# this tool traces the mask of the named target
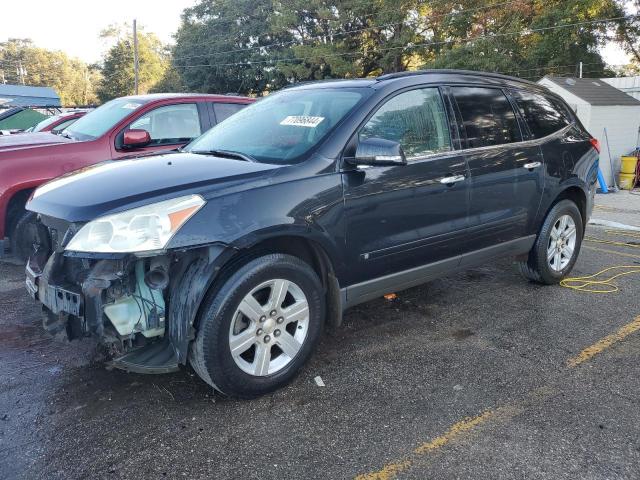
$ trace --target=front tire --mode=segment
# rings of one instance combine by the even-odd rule
[[[201,310],[198,333],[190,351],[190,361],[194,369],[202,379],[224,394],[238,397],[251,398],[276,390],[292,380],[311,355],[322,331],[325,316],[322,284],[313,269],[303,261],[293,256],[281,254],[270,254],[250,261],[228,276],[221,287],[213,289],[206,297]]]
[[[37,217],[35,213],[28,211],[23,211],[15,222],[15,225],[11,232],[10,240],[11,244],[11,249],[13,256],[22,262],[26,262],[30,255],[34,253],[34,245],[39,242],[38,232]]]
[[[519,270],[524,277],[535,282],[549,285],[558,283],[570,273],[578,257],[583,237],[584,228],[581,214],[576,204],[570,200],[562,200],[553,206],[547,215],[534,245],[529,254],[527,261],[518,263]]]

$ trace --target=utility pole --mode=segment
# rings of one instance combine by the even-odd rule
[[[133,26],[134,58],[134,92],[137,96],[139,88],[139,67],[138,48],[137,25],[136,18],[133,21]]]
[[[21,61],[19,61],[18,70],[18,74],[22,85],[25,85],[25,78],[26,71],[23,67]]]
[[[84,74],[84,78],[83,99],[83,105],[87,105],[87,92],[88,88],[89,76],[88,68],[89,67],[85,66]]]

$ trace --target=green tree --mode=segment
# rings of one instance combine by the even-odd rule
[[[411,65],[412,57],[403,53],[404,45],[415,40],[415,33],[405,21],[415,8],[417,1],[385,1],[351,0],[336,2],[322,0],[200,0],[196,6],[185,10],[176,39],[173,63],[189,90],[212,92],[234,92],[257,94],[276,89],[295,81],[315,80],[327,78],[358,77],[408,69]]]
[[[68,106],[94,104],[97,100],[95,89],[101,78],[99,69],[95,66],[89,65],[77,59],[69,57],[62,52],[49,50],[37,47],[29,39],[9,39],[8,41],[0,44],[0,80],[4,79],[5,83],[21,84],[23,80],[26,85],[52,87],[58,94],[63,105]],[[20,75],[19,70],[21,66],[25,75]]]
[[[607,24],[595,21],[622,15],[620,8],[614,0],[522,0],[494,8],[481,1],[468,2],[466,15],[443,15],[437,27],[432,29],[433,37],[440,45],[425,45],[422,56],[428,59],[423,66],[433,68],[464,68],[508,73],[536,80],[545,74],[565,75],[577,73],[578,64],[582,62],[589,68],[584,71],[593,76],[606,75],[605,64],[598,51],[598,47],[607,39]]]
[[[97,93],[100,100],[104,102],[117,97],[134,94],[134,46],[132,30],[127,24],[122,26],[115,25],[108,28],[101,33],[101,39],[116,41],[104,56],[102,70],[103,80],[98,88]],[[168,51],[154,33],[147,33],[138,28],[139,85],[139,94],[148,93],[155,85],[163,79],[170,65]]]
[[[626,32],[633,33],[628,49],[637,44],[640,53],[640,23],[635,33],[633,24],[599,20],[624,16],[623,5],[627,0],[514,0],[509,2],[477,0],[200,0],[195,6],[184,11],[173,51],[173,64],[187,89],[206,92],[236,92],[259,95],[297,81],[370,76],[419,68],[459,68],[494,71],[535,79],[547,74],[575,74],[579,61],[585,64],[585,75],[601,76],[609,73],[597,49],[610,39],[611,28],[620,24],[619,38]]]

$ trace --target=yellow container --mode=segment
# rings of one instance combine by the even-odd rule
[[[633,174],[620,173],[619,180],[618,184],[621,189],[630,190],[633,188],[635,177],[635,175]]]
[[[621,173],[626,174],[635,174],[636,169],[636,165],[638,160],[635,156],[621,156]]]

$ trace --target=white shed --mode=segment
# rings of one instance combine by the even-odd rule
[[[584,79],[546,76],[537,82],[544,86],[564,99],[577,115],[580,120],[591,135],[599,140],[601,145],[600,167],[609,185],[613,185],[613,177],[619,173],[620,165],[620,157],[631,152],[636,148],[640,131],[640,101],[599,79]],[[609,150],[613,161],[613,173],[610,166]],[[603,134],[606,128],[607,135]]]
[[[601,78],[601,80],[635,98],[640,100],[640,76],[633,76],[629,77],[621,77],[605,78]]]

